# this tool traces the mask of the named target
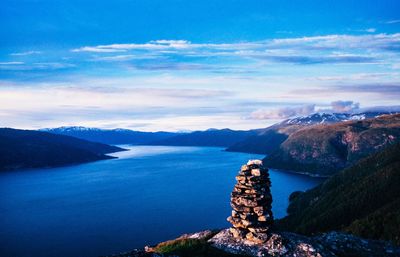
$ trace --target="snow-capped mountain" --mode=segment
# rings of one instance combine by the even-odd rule
[[[338,113],[315,113],[310,115],[288,119],[263,129],[258,130],[258,134],[247,138],[246,139],[231,146],[227,149],[228,151],[256,153],[261,154],[270,154],[276,150],[289,136],[300,129],[303,129],[309,126],[320,124],[332,124],[346,121],[357,120],[362,120],[370,118],[374,118],[386,114],[394,114],[394,112],[365,112],[356,114]]]
[[[39,129],[39,131],[57,133],[57,134],[60,133],[74,132],[83,131],[101,131],[101,129],[97,128],[86,127],[80,126],[61,126],[63,127],[53,128],[45,128]]]
[[[65,127],[39,129],[40,131],[71,136],[95,142],[99,142],[109,144],[147,144],[154,141],[161,140],[171,137],[176,135],[176,133],[166,132],[147,132],[135,131],[127,129],[118,128],[114,129],[106,129],[92,128],[77,126],[73,126],[69,127],[63,126]]]
[[[370,118],[374,118],[386,114],[394,114],[387,112],[364,112],[362,113],[353,114],[343,113],[316,113],[306,116],[302,116],[285,120],[278,124],[281,125],[303,125],[324,124],[328,124],[335,123],[343,121],[356,120],[362,120]]]

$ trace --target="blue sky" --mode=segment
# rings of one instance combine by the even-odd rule
[[[146,131],[218,128],[246,129],[266,126],[285,118],[320,111],[337,111],[356,112],[377,106],[382,109],[400,104],[400,1],[167,1],[4,1],[0,2],[0,117],[4,127],[32,128],[77,125],[107,128],[122,127]]]

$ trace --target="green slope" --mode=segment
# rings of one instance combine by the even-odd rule
[[[291,200],[288,209],[288,216],[278,221],[277,225],[283,229],[305,234],[311,234],[333,230],[343,230],[359,236],[375,239],[386,239],[400,245],[400,144],[395,144],[369,157],[362,160],[332,177],[319,186],[304,193],[295,193],[291,196]]]

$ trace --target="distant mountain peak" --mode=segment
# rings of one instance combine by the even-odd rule
[[[334,113],[318,112],[305,116],[301,116],[293,118],[287,119],[279,123],[279,125],[301,125],[324,124],[329,124],[343,121],[356,120],[363,120],[369,118],[375,118],[382,115],[387,114],[392,114],[392,112],[365,112],[353,114],[345,113]]]
[[[358,121],[371,118],[376,118],[383,115],[394,114],[397,112],[391,111],[392,112],[374,111],[365,111],[357,114],[341,113],[335,113],[319,112],[311,114],[307,116],[301,116],[288,119],[263,129],[258,130],[259,132],[256,136],[249,137],[242,141],[230,146],[227,150],[232,151],[245,152],[263,154],[270,154],[277,150],[284,141],[292,134],[300,129],[303,129],[309,126],[320,125],[328,125],[348,121]]]
[[[285,125],[283,124],[302,125],[317,124],[332,123],[340,121],[347,120],[349,116],[349,114],[343,114],[331,113],[333,114],[325,113],[313,113],[313,114],[306,116],[301,116],[293,118],[288,119],[281,122],[280,124]]]
[[[98,131],[101,129],[97,128],[90,127],[78,126],[60,126],[62,127],[52,128],[44,128],[38,130],[40,131]]]
[[[161,131],[157,132],[146,132],[136,131],[128,129],[123,128],[107,129],[93,128],[80,126],[64,126],[62,127],[54,128],[50,128],[40,129],[40,131],[71,136],[83,139],[90,141],[103,143],[108,144],[147,144],[151,142],[168,138],[177,135],[177,133],[165,132]]]

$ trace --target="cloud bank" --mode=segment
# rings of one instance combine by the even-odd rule
[[[185,40],[156,40],[145,43],[112,44],[106,45],[88,46],[72,49],[71,52],[78,53],[96,53],[100,54],[109,53],[117,53],[117,56],[106,56],[104,60],[112,60],[121,61],[121,52],[127,54],[134,53],[137,58],[149,56],[147,55],[174,58],[235,58],[260,59],[280,63],[305,64],[360,63],[367,63],[376,62],[384,59],[389,54],[385,51],[396,52],[400,51],[400,33],[392,34],[380,34],[352,35],[333,35],[293,38],[274,39],[268,40],[249,42],[225,43],[216,44],[214,43],[195,43]],[[365,31],[371,33],[376,32],[371,28]]]
[[[253,119],[263,120],[274,119],[284,119],[297,116],[305,116],[315,112],[315,104],[309,104],[311,105],[306,105],[295,107],[287,107],[275,109],[260,109],[255,111],[251,113],[250,117]]]
[[[338,100],[340,101],[335,101],[331,103],[332,112],[343,113],[353,113],[353,112],[358,110],[360,104],[352,101],[346,101]]]
[[[296,117],[301,116],[306,116],[317,112],[332,113],[356,113],[360,111],[360,104],[353,101],[348,101],[338,100],[330,103],[329,107],[320,108],[315,104],[310,104],[298,106],[291,107],[287,107],[271,109],[259,109],[255,111],[250,114],[250,118],[260,120],[265,120],[284,119]]]
[[[209,127],[245,129],[263,127],[283,119],[310,114],[317,111],[334,112],[355,112],[361,110],[360,106],[380,106],[397,105],[400,94],[400,33],[386,34],[369,30],[360,35],[329,35],[283,38],[243,42],[209,43],[198,43],[185,40],[156,40],[140,43],[85,45],[72,49],[16,51],[6,53],[0,61],[0,115],[4,124],[10,126],[52,126],[78,124],[105,127],[115,124],[148,130],[204,129]]]

